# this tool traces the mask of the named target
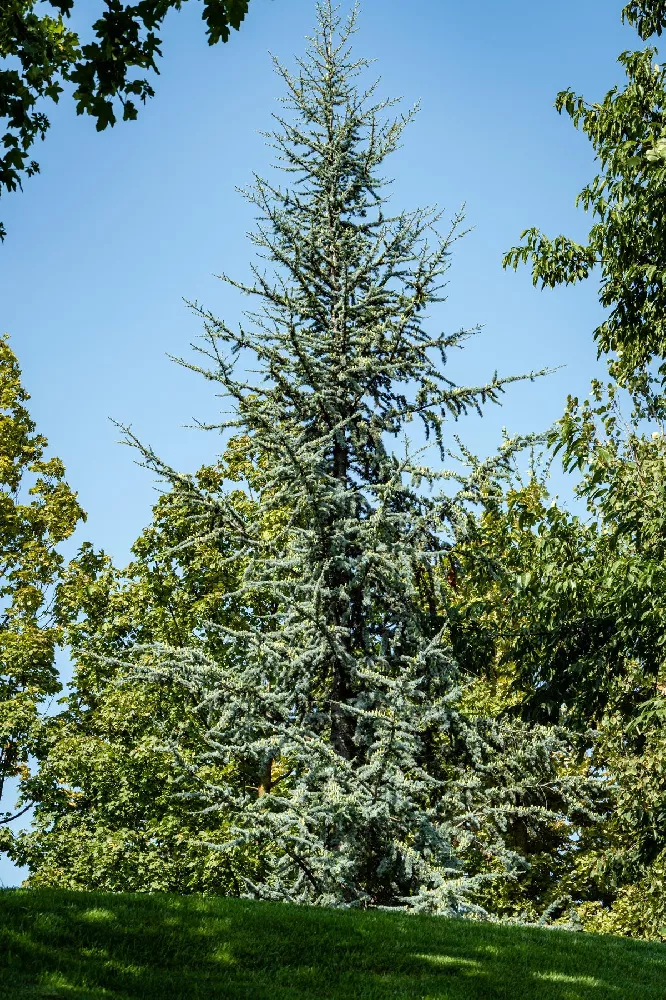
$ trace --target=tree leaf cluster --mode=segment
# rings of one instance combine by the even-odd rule
[[[30,398],[22,386],[20,369],[6,337],[0,338],[0,800],[8,780],[29,775],[29,757],[34,752],[40,728],[40,711],[46,698],[60,691],[58,672],[54,664],[55,647],[61,642],[67,617],[57,600],[56,587],[65,564],[59,546],[85,517],[75,494],[66,483],[63,464],[58,458],[46,458],[47,440],[37,432],[25,404]],[[0,815],[1,823],[6,823],[10,814],[6,811]]]
[[[119,113],[123,120],[135,120],[138,114],[138,105],[154,95],[154,89],[145,73],[159,73],[158,61],[162,54],[159,32],[168,12],[181,10],[186,0],[140,0],[134,4],[119,0],[106,0],[101,16],[91,26],[92,40],[84,40],[69,26],[68,19],[75,10],[75,0],[5,0],[0,12],[0,120],[5,122],[0,159],[0,194],[20,188],[23,176],[30,177],[40,170],[31,153],[35,141],[45,138],[50,122],[44,110],[49,101],[57,103],[65,88],[71,91],[77,112],[94,118],[98,131],[116,123]],[[209,45],[227,41],[232,29],[239,29],[248,11],[249,0],[206,0],[201,11]],[[0,224],[0,239],[4,239],[5,228]]]
[[[623,52],[618,59],[626,75],[626,85],[612,88],[601,101],[590,102],[570,89],[559,93],[554,106],[589,138],[601,171],[584,187],[575,200],[594,220],[585,243],[579,243],[562,234],[552,239],[533,227],[522,234],[522,243],[509,251],[504,258],[505,267],[531,266],[533,284],[545,287],[572,284],[598,274],[600,281],[599,300],[607,315],[594,333],[600,354],[612,356],[612,375],[626,386],[654,360],[663,378],[666,346],[663,323],[666,262],[663,234],[665,230],[663,211],[666,162],[664,155],[666,80],[665,69],[656,62],[656,48],[648,47],[640,50]],[[663,3],[643,0],[626,5],[623,14],[644,40],[663,31],[666,16]]]
[[[458,547],[462,633],[472,629],[485,656],[478,659],[478,677],[468,696],[472,704],[491,704],[493,712],[578,731],[583,755],[566,766],[575,768],[584,761],[599,778],[602,791],[597,821],[581,823],[575,836],[554,826],[550,834],[555,849],[547,849],[539,860],[538,845],[533,843],[531,875],[508,896],[514,907],[529,904],[530,880],[555,874],[559,892],[573,900],[583,924],[590,929],[658,938],[664,928],[663,882],[665,808],[663,713],[666,690],[666,619],[664,565],[664,500],[666,461],[663,432],[650,399],[638,399],[633,413],[623,414],[616,384],[594,384],[589,400],[572,400],[550,436],[551,453],[560,451],[566,468],[574,465],[580,476],[577,494],[589,509],[587,518],[570,513],[548,496],[545,479],[536,465],[527,481],[518,480],[485,510],[463,546]],[[645,413],[652,409],[654,420],[646,425]]]
[[[12,849],[14,860],[31,868],[30,884],[109,890],[240,893],[242,872],[256,874],[257,861],[240,848],[231,859],[211,850],[207,842],[225,838],[225,817],[201,814],[187,798],[193,786],[176,767],[167,743],[178,732],[180,755],[189,762],[195,758],[202,721],[197,702],[179,685],[132,685],[118,663],[133,643],[195,644],[213,656],[226,656],[218,631],[221,626],[237,627],[253,611],[246,601],[224,609],[226,594],[236,589],[243,565],[229,558],[229,547],[204,539],[194,545],[182,545],[190,536],[189,512],[177,495],[166,492],[155,505],[152,522],[133,546],[133,559],[123,571],[116,569],[106,555],[85,543],[60,577],[59,602],[70,615],[66,637],[75,667],[72,685],[59,713],[48,720],[41,734],[39,772],[23,788],[36,804],[32,829],[16,837]],[[256,484],[262,478],[251,462],[246,441],[232,440],[221,462],[198,471],[195,481],[214,493],[234,482],[245,468]],[[231,489],[227,500],[240,513],[254,505],[247,492]],[[246,777],[232,766],[229,778],[241,784]],[[197,772],[210,778],[216,771],[205,767]]]

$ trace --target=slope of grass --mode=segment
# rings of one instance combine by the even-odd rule
[[[3,890],[0,894],[0,998],[43,998],[161,1000],[245,1000],[396,1000],[633,1000],[666,1000],[666,945],[555,931],[545,931],[385,913],[354,913],[216,898],[50,891]]]

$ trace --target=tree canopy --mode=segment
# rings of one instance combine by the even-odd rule
[[[85,543],[62,575],[59,601],[70,617],[66,635],[74,666],[73,684],[62,708],[43,724],[39,751],[40,769],[24,786],[25,795],[36,803],[32,827],[13,840],[12,858],[30,868],[30,885],[106,890],[241,893],[241,873],[254,875],[258,857],[243,849],[224,855],[211,850],[206,842],[224,838],[226,817],[200,814],[180,795],[195,788],[193,780],[183,782],[165,745],[165,730],[180,732],[180,751],[190,763],[195,759],[199,726],[196,700],[183,686],[136,686],[117,665],[132,643],[196,644],[203,652],[225,658],[225,645],[220,636],[220,626],[239,627],[250,611],[245,602],[228,603],[227,595],[238,588],[243,563],[229,560],[230,546],[213,536],[189,545],[189,512],[178,493],[166,492],[155,505],[152,521],[134,544],[132,562],[122,571],[114,568],[108,556]],[[259,491],[262,480],[243,439],[235,439],[215,466],[200,469],[195,480],[216,494],[240,478],[241,469]],[[230,488],[225,499],[242,517],[254,503],[243,490]],[[242,782],[236,770],[231,777]]]
[[[72,534],[78,522],[86,518],[66,480],[62,461],[44,456],[48,441],[37,432],[25,404],[29,398],[21,383],[21,372],[6,337],[0,339],[0,800],[9,779],[29,776],[28,761],[37,744],[40,725],[39,710],[46,698],[59,692],[60,684],[54,660],[55,648],[62,640],[66,617],[58,602],[56,589],[65,562],[57,546]],[[6,810],[0,814],[0,822],[6,823],[11,816]]]
[[[551,239],[533,227],[522,234],[523,243],[505,254],[505,267],[530,262],[534,283],[546,287],[575,283],[598,273],[600,277],[600,302],[609,313],[594,333],[601,354],[612,356],[612,373],[625,385],[642,378],[646,367],[654,361],[665,378],[666,330],[664,326],[666,275],[664,188],[666,184],[666,127],[663,120],[666,103],[666,69],[655,62],[656,48],[650,47],[622,53],[618,59],[628,79],[624,88],[613,87],[602,101],[590,102],[570,89],[557,94],[556,109],[569,115],[575,127],[583,130],[590,140],[601,171],[580,191],[576,202],[595,219],[585,243],[579,243],[562,234]],[[661,1],[635,0],[624,8],[623,17],[636,28],[642,40],[661,33],[666,23],[666,9]]]
[[[119,0],[106,0],[101,16],[91,24],[92,39],[83,39],[69,26],[68,19],[76,7],[77,14],[83,5],[75,0],[5,0],[0,11],[0,118],[5,123],[0,160],[0,194],[20,188],[23,176],[31,176],[39,170],[39,164],[31,157],[35,141],[44,138],[49,127],[45,106],[48,101],[57,102],[65,86],[70,90],[78,113],[93,116],[98,131],[115,124],[119,113],[124,120],[136,120],[139,104],[155,94],[145,72],[159,73],[158,61],[162,54],[159,31],[168,12],[181,10],[187,0],[140,0],[134,4]],[[202,12],[208,43],[227,42],[232,29],[239,29],[248,11],[249,0],[205,0]],[[0,223],[0,239],[6,233]]]

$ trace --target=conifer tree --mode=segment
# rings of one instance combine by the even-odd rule
[[[264,597],[268,609],[261,622],[248,614],[247,628],[219,626],[227,651],[217,659],[191,646],[136,645],[132,652],[138,678],[181,682],[198,700],[203,757],[218,774],[241,769],[245,782],[212,780],[200,784],[202,807],[229,815],[233,836],[218,848],[257,845],[263,865],[246,892],[264,898],[346,906],[403,906],[456,914],[474,907],[475,894],[489,877],[515,876],[522,864],[512,830],[566,815],[581,789],[579,778],[560,782],[557,769],[566,748],[555,730],[464,716],[455,705],[466,667],[452,652],[447,609],[455,579],[449,556],[457,534],[466,530],[468,505],[481,498],[503,456],[437,488],[438,475],[409,450],[393,450],[392,441],[418,420],[442,459],[448,455],[444,424],[499,398],[510,377],[472,388],[456,386],[443,372],[448,351],[462,343],[468,333],[432,333],[424,325],[425,306],[440,300],[452,245],[461,234],[461,218],[440,238],[438,211],[420,210],[390,214],[381,164],[398,146],[412,113],[386,121],[392,102],[375,98],[376,84],[363,84],[368,64],[350,53],[356,13],[343,22],[329,1],[318,5],[318,30],[295,74],[276,64],[288,93],[271,139],[290,187],[256,177],[248,197],[259,213],[253,244],[274,270],[254,266],[251,284],[225,279],[258,304],[236,330],[195,304],[205,324],[201,364],[186,363],[214,383],[231,402],[231,414],[217,429],[247,436],[266,473],[256,516],[247,518],[190,477],[175,473],[127,429],[128,439],[189,506],[192,537],[220,538],[244,564],[242,587],[227,599]]]

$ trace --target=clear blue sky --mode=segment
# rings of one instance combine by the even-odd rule
[[[167,20],[157,95],[141,112],[138,120],[97,135],[91,119],[78,118],[67,99],[51,113],[52,131],[37,152],[43,172],[0,204],[9,237],[0,248],[0,330],[7,330],[22,365],[34,418],[65,466],[89,518],[76,541],[91,540],[121,563],[149,517],[155,488],[150,475],[136,466],[108,417],[132,424],[135,432],[178,468],[190,470],[215,457],[218,439],[183,425],[215,417],[218,405],[210,384],[168,361],[166,354],[185,355],[199,328],[181,298],[198,299],[229,320],[239,315],[238,297],[212,275],[224,271],[245,276],[251,253],[245,235],[253,214],[234,189],[270,167],[270,155],[259,132],[268,128],[279,88],[267,50],[286,62],[301,51],[314,21],[314,0],[252,0],[246,23],[226,46],[207,47],[200,17],[202,3],[191,1]],[[472,232],[459,247],[450,272],[449,298],[435,319],[448,329],[485,324],[479,338],[451,363],[451,377],[478,383],[493,375],[567,365],[549,379],[510,388],[504,407],[458,428],[472,447],[488,452],[503,425],[516,432],[544,428],[561,414],[567,392],[583,395],[597,368],[591,334],[600,317],[594,285],[552,293],[533,290],[527,271],[517,275],[501,270],[501,255],[528,225],[581,237],[589,220],[573,207],[574,196],[594,171],[590,146],[552,107],[556,91],[571,86],[596,100],[620,77],[615,58],[623,48],[639,47],[635,34],[620,24],[621,0],[575,0],[460,3],[455,0],[364,0],[356,49],[375,58],[385,93],[421,102],[422,112],[386,171],[396,178],[393,203],[401,208],[436,202],[452,213],[465,201]],[[0,880],[11,885],[19,876],[0,863]],[[79,2],[82,11],[101,5]]]

